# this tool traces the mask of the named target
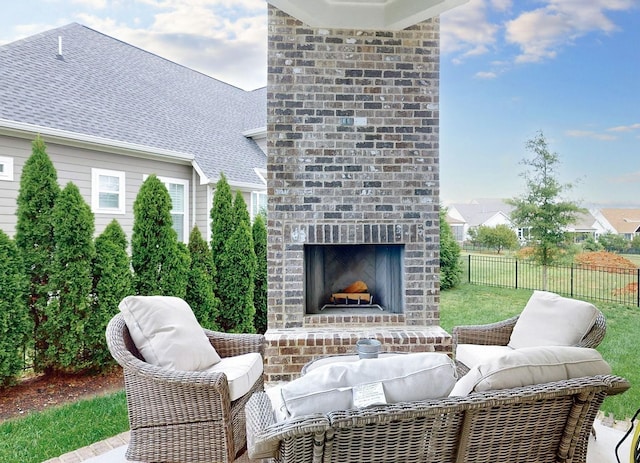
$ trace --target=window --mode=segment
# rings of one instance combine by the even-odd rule
[[[262,212],[266,213],[267,209],[267,195],[265,192],[253,191],[251,194],[251,219],[255,218],[258,214]]]
[[[13,166],[13,158],[5,157],[0,157],[0,180],[9,181],[14,181]]]
[[[185,180],[162,177],[158,177],[165,185],[168,191],[172,201],[172,208],[171,213],[173,224],[173,228],[176,232],[179,241],[186,242],[188,235],[188,201],[187,197],[189,189],[189,181]]]
[[[120,171],[114,171],[92,168],[92,209],[94,213],[125,214],[125,173]]]

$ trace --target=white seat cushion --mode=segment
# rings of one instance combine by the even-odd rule
[[[161,367],[185,371],[196,371],[205,370],[220,362],[220,357],[208,339],[188,304],[180,298],[165,296],[128,296],[120,302],[119,307],[134,343],[140,353],[148,363]]]
[[[456,360],[462,363],[469,368],[471,368],[479,364],[488,362],[491,358],[499,357],[513,350],[513,349],[507,346],[485,345],[464,344],[456,345]]]
[[[226,374],[230,395],[230,400],[233,401],[243,396],[248,392],[263,373],[263,360],[261,354],[257,353],[249,353],[236,356],[223,358],[216,364],[206,370],[209,372],[218,372]]]
[[[285,414],[290,417],[300,416],[315,413],[326,413],[336,410],[344,410],[353,408],[353,388],[365,384],[382,383],[385,398],[387,403],[445,397],[454,386],[457,376],[454,363],[448,355],[437,353],[417,353],[374,359],[364,359],[353,362],[337,362],[316,368],[299,378],[285,385],[280,389],[285,407]]]
[[[449,396],[459,396],[466,395],[472,392],[511,388],[567,379],[611,373],[611,368],[598,352],[594,349],[569,346],[541,346],[512,350],[506,354],[474,367],[458,381]]]
[[[576,345],[591,329],[598,315],[598,310],[590,303],[570,298],[566,298],[550,292],[542,291],[534,291],[514,326],[508,345],[514,349],[537,346],[569,346]]]

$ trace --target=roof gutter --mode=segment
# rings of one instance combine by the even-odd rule
[[[242,132],[242,135],[248,138],[263,138],[267,136],[267,126],[262,126],[264,127],[260,127],[248,130]]]
[[[191,164],[196,157],[192,154],[158,148],[95,136],[25,123],[8,120],[0,118],[0,134],[29,139],[39,134],[45,142],[62,143],[66,145],[124,155],[146,158],[161,159],[165,161],[186,164]]]

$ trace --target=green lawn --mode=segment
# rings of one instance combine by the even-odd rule
[[[116,435],[129,429],[125,393],[121,392],[81,401],[6,421],[0,424],[0,463],[38,463]]]
[[[607,398],[601,409],[619,419],[630,418],[640,406],[640,370],[638,363],[640,345],[638,341],[640,334],[640,308],[623,306],[599,301],[590,301],[602,311],[607,320],[607,333],[604,340],[597,349],[611,366],[614,374],[625,377],[633,386],[624,394]],[[441,293],[440,315],[442,327],[449,332],[457,325],[489,323],[499,321],[520,313],[533,291],[500,288],[463,284],[457,288]]]

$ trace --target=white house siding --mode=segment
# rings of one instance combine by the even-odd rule
[[[191,218],[191,224],[197,225],[203,237],[207,241],[209,241],[210,217],[210,208],[212,201],[208,200],[208,197],[210,189],[209,185],[200,185],[200,178],[195,174],[195,203],[193,209],[194,213]]]
[[[15,139],[4,137],[0,137],[0,156],[12,159],[13,163],[13,180],[0,180],[0,229],[9,235],[13,237],[15,233],[15,226],[16,218],[15,214],[17,195],[18,197],[20,175],[24,161],[21,144],[17,143]]]
[[[96,235],[100,234],[113,219],[117,219],[130,240],[133,223],[133,205],[145,175],[155,174],[161,177],[169,177],[189,181],[188,202],[192,202],[191,188],[193,187],[192,176],[192,168],[190,164],[181,164],[155,159],[150,159],[66,146],[49,141],[43,136],[47,148],[47,152],[57,172],[58,182],[62,188],[70,181],[77,185],[86,202],[91,205],[91,169],[95,168],[125,172],[125,214],[112,214],[94,213]],[[11,236],[15,235],[16,216],[15,215],[16,203],[22,169],[26,160],[32,153],[31,143],[33,139],[23,139],[4,136],[0,136],[0,156],[14,157],[14,182],[0,182],[0,228]],[[193,205],[189,203],[189,214],[193,213],[194,209]],[[192,223],[192,219],[189,215],[187,223]]]

